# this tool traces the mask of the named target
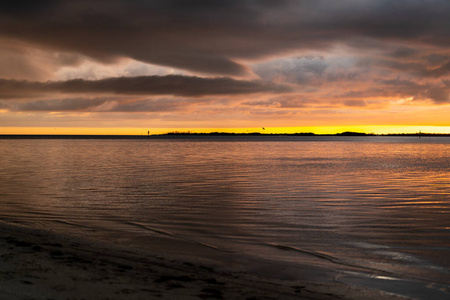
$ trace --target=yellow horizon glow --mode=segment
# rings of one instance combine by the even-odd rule
[[[56,128],[42,127],[0,127],[0,134],[35,135],[43,134],[48,135],[147,135],[148,131],[152,135],[165,134],[171,132],[211,133],[212,132],[239,133],[249,133],[256,132],[270,134],[295,133],[302,133],[311,132],[317,134],[334,134],[348,131],[365,133],[384,134],[407,133],[445,133],[450,134],[450,126],[415,126],[407,125],[403,126],[397,125],[357,125],[353,126],[315,126],[293,127],[260,127],[238,128],[95,128],[73,127],[60,127]]]

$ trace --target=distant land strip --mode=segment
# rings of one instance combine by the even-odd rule
[[[289,137],[300,136],[310,136],[308,137],[321,136],[357,136],[379,136],[384,137],[388,136],[403,137],[450,137],[450,133],[396,133],[380,134],[353,132],[347,131],[342,133],[330,134],[316,134],[311,132],[293,133],[262,133],[258,132],[246,133],[237,133],[219,132],[203,133],[181,132],[171,132],[163,134],[143,135],[60,135],[38,134],[0,134],[0,139],[157,139],[172,138],[195,137],[232,137],[236,136],[238,137],[255,136],[266,137],[285,136]]]

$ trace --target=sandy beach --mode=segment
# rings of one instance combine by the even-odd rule
[[[33,229],[1,224],[0,229],[0,293],[3,299],[249,299],[399,299],[398,297],[377,291],[357,288],[336,283],[322,283],[303,281],[277,281],[248,274],[226,272],[216,269],[187,261],[164,257],[164,253],[155,255],[98,242],[93,242]]]

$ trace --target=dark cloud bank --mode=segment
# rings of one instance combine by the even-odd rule
[[[236,80],[229,78],[206,78],[191,76],[170,75],[166,76],[149,76],[127,77],[108,78],[99,80],[89,80],[77,79],[65,81],[57,81],[41,82],[0,79],[0,98],[29,97],[37,96],[55,93],[72,94],[108,94],[131,95],[169,95],[193,97],[198,97],[212,95],[229,95],[248,94],[266,92],[284,92],[289,91],[288,87],[260,81],[250,81]]]
[[[72,98],[58,99],[40,100],[28,102],[13,102],[0,100],[0,109],[5,109],[16,112],[166,112],[181,111],[196,103],[196,100],[170,98],[135,100],[131,101],[127,99],[115,97],[101,97],[99,98]]]
[[[0,1],[0,42],[4,41],[10,55],[0,59],[0,76],[4,76],[1,69],[15,68],[23,73],[34,71],[26,62],[13,59],[20,49],[24,52],[21,57],[34,61],[27,49],[47,50],[53,63],[59,66],[81,66],[84,55],[107,65],[125,57],[148,63],[181,69],[209,76],[235,76],[210,78],[182,75],[122,77],[93,80],[80,79],[48,82],[0,79],[0,108],[12,111],[107,111],[126,112],[147,111],[156,112],[181,110],[195,102],[198,98],[210,96],[225,96],[291,92],[289,86],[270,82],[286,82],[303,92],[308,87],[315,87],[320,91],[335,83],[338,87],[321,99],[312,97],[312,101],[299,93],[292,98],[277,100],[248,100],[244,105],[283,108],[305,108],[312,102],[324,102],[334,97],[348,107],[367,107],[367,97],[413,98],[417,100],[431,100],[436,104],[449,104],[450,44],[450,0],[328,0],[286,0],[272,1],[238,0],[216,1],[212,0],[132,1],[119,0],[87,1],[33,0],[29,1]],[[344,45],[355,57],[355,62],[347,63],[317,56],[300,56],[288,60],[282,56],[293,54],[300,50],[327,50],[337,45]],[[340,82],[351,83],[360,89],[342,91],[338,90]],[[235,78],[252,73],[265,80],[240,80]],[[156,99],[159,94],[184,98]],[[261,62],[251,70],[246,64],[253,61]],[[340,64],[342,71],[334,71]]]
[[[300,49],[324,49],[337,43],[358,44],[354,41],[362,37],[382,41],[388,40],[405,42],[411,45],[431,45],[439,47],[449,47],[450,40],[450,0],[400,0],[392,1],[354,0],[344,1],[306,0],[252,1],[238,0],[216,1],[197,0],[148,1],[139,0],[67,1],[50,0],[42,1],[0,1],[0,36],[23,41],[47,49],[63,52],[82,54],[102,62],[111,62],[120,57],[128,57],[145,62],[209,74],[232,75],[243,75],[249,71],[241,61],[252,60]],[[429,75],[439,75],[445,68]],[[395,55],[406,55],[401,50]]]

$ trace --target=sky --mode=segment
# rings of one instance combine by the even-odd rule
[[[329,133],[349,130],[382,133],[391,132],[450,132],[450,0],[277,0],[229,0],[225,1],[203,0],[127,0],[73,1],[46,0],[0,1],[0,133],[43,134],[141,134],[177,131],[261,131],[264,126],[266,132],[304,132]]]

